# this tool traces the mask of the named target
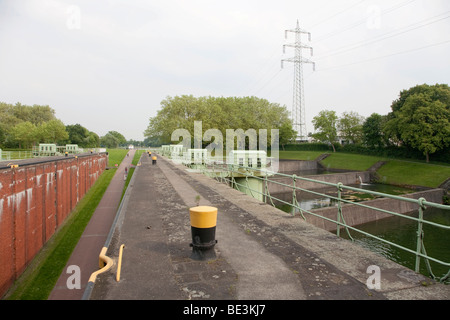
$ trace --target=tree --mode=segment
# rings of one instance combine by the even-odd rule
[[[422,152],[426,157],[426,161],[429,162],[429,155],[450,145],[450,109],[445,106],[441,101],[433,101],[425,95],[420,93],[411,96],[407,98],[402,108],[398,113],[397,125],[400,132],[400,136],[403,141]]]
[[[330,143],[332,147],[334,152],[336,151],[334,145],[336,141],[337,135],[337,126],[338,118],[335,111],[324,110],[320,111],[318,116],[314,117],[312,121],[315,130],[320,130],[312,135],[312,137],[322,142]]]
[[[259,133],[258,129],[266,129],[268,134],[267,141],[271,141],[270,133],[272,129],[281,129],[284,125],[283,132],[287,133],[287,127],[292,127],[287,110],[284,106],[255,97],[201,97],[197,98],[191,95],[185,95],[181,96],[168,97],[161,102],[161,108],[155,117],[150,118],[149,124],[143,135],[148,138],[153,138],[154,143],[159,143],[166,144],[171,142],[171,138],[172,132],[177,129],[186,129],[194,138],[194,121],[202,121],[202,127],[203,133],[209,129],[218,129],[225,138],[227,129],[242,129],[245,131],[249,129],[254,129]]]
[[[55,120],[55,111],[47,105],[35,105],[31,106],[23,105],[17,102],[13,109],[14,111],[14,115],[19,119],[23,121],[28,121],[37,126],[38,125],[48,121]]]
[[[365,119],[356,112],[350,111],[352,112],[344,112],[342,116],[338,121],[338,129],[342,138],[348,141],[351,141],[356,144],[361,143],[362,139],[362,126]]]
[[[0,141],[2,145],[10,145],[14,138],[10,135],[12,130],[18,123],[23,122],[14,115],[14,106],[0,101],[0,130],[1,134],[0,137]]]
[[[285,150],[284,147],[286,144],[290,143],[295,140],[297,134],[295,130],[294,130],[292,126],[292,122],[284,122],[279,129],[279,143],[282,147],[283,150]]]
[[[14,140],[18,142],[19,144],[19,148],[30,148],[33,143],[37,141],[36,134],[36,126],[30,122],[29,121],[25,121],[18,124],[11,130],[11,134]]]
[[[43,131],[44,127],[39,127],[46,123],[54,120],[60,121],[55,118],[55,111],[48,106],[35,105],[31,106],[23,105],[21,103],[17,103],[14,105],[2,102],[0,102],[0,144],[9,146],[10,147],[15,147],[24,143],[29,144],[31,132],[22,130],[31,124],[36,127],[36,142],[43,138],[44,133]],[[22,125],[15,129],[14,129],[17,125],[28,122],[28,124]],[[22,133],[28,137],[21,137]],[[22,132],[20,136],[18,132]]]
[[[364,145],[372,149],[377,148],[381,148],[385,145],[383,135],[384,117],[376,113],[372,113],[371,116],[366,119],[362,127],[363,141]]]
[[[100,138],[100,145],[107,148],[117,148],[119,144],[119,142],[117,138],[113,135],[111,133],[107,133],[106,135]]]
[[[66,131],[67,131],[69,136],[68,141],[69,139],[70,144],[76,144],[80,147],[85,147],[85,140],[88,136],[89,135],[89,131],[84,127],[79,124],[74,124],[76,125],[67,125],[66,127]]]
[[[45,143],[53,143],[57,144],[66,141],[69,137],[68,133],[67,133],[65,125],[59,120],[55,119],[47,122],[42,123],[41,125],[37,126],[36,131],[37,141]]]
[[[450,88],[446,85],[439,85],[431,86],[424,84],[401,92],[398,100],[394,101],[391,107],[393,111],[388,116],[389,119],[386,124],[385,130],[391,138],[396,140],[403,144],[417,149],[425,155],[427,163],[431,153],[448,148],[450,144]]]
[[[87,148],[94,148],[100,146],[100,139],[98,135],[94,132],[89,131],[88,136],[84,139],[83,146]]]
[[[123,135],[116,131],[110,131],[106,134],[109,134],[113,136],[117,139],[118,143],[118,145],[122,145],[123,146],[125,145],[127,140],[126,139]]]

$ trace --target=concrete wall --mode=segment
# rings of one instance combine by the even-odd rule
[[[343,204],[342,210],[345,221],[348,225],[353,226],[393,216],[373,209],[366,208],[351,204]],[[384,198],[380,198],[374,200],[364,201],[364,205],[370,206],[398,213],[403,214],[418,210],[418,205],[408,202]],[[403,197],[417,199],[424,197],[427,201],[437,203],[442,203],[442,198],[444,194],[444,189],[433,189],[404,195]],[[336,224],[304,212],[305,217],[307,222],[328,231],[336,230]],[[337,217],[337,207],[326,207],[328,208],[315,209],[310,211],[336,221]]]
[[[280,173],[291,174],[302,171],[315,170],[319,169],[320,166],[317,161],[290,160],[280,159],[279,162],[279,167],[278,172]]]
[[[332,183],[336,184],[340,182],[346,185],[352,185],[360,183],[359,177],[361,177],[362,182],[367,184],[370,180],[370,172],[349,172],[345,173],[328,174],[305,176],[305,178]],[[276,194],[292,192],[292,188],[280,185],[279,183],[287,184],[293,186],[293,179],[289,177],[278,177],[270,178],[270,180],[268,183],[268,188],[271,195],[276,195]],[[328,188],[328,186],[315,182],[308,181],[297,179],[295,184],[297,188],[298,187],[313,190]]]
[[[8,168],[0,169],[0,297],[4,294],[32,260],[36,254],[51,237],[91,186],[105,169],[107,164],[107,155],[103,153],[77,157],[61,158],[41,163],[30,164],[25,162],[17,168]]]

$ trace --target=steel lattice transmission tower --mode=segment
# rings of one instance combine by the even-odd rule
[[[312,47],[302,44],[301,34],[308,34],[308,40],[311,41],[311,34],[308,32],[300,29],[298,19],[296,29],[285,30],[285,39],[287,39],[288,32],[295,33],[295,42],[291,44],[287,44],[283,45],[283,53],[285,53],[285,47],[293,47],[295,50],[295,57],[281,60],[281,68],[283,68],[283,62],[294,62],[294,74],[293,97],[292,113],[291,115],[294,129],[297,133],[297,140],[307,140],[307,133],[305,115],[305,107],[303,81],[303,63],[309,63],[313,64],[313,68],[315,71],[315,63],[307,59],[302,56],[302,49],[310,49],[311,55],[313,55],[313,51]]]

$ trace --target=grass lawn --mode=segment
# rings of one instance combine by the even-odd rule
[[[355,154],[341,153],[331,153],[327,158],[321,161],[321,164],[327,168],[340,169],[357,170],[362,171],[366,170],[379,161],[384,159],[380,157],[359,155]],[[300,160],[314,160],[319,156],[328,152],[320,151],[279,151],[279,159]]]
[[[107,150],[109,154],[108,157],[109,157],[108,166],[110,167],[115,167],[116,164],[119,165],[128,152],[128,150],[126,149],[109,149]]]
[[[279,150],[279,159],[292,160],[313,160],[317,159],[320,155],[329,153],[331,155],[320,163],[326,167],[338,169],[342,169],[357,170],[362,171],[366,170],[379,161],[386,160],[382,157],[359,155],[355,154],[343,153],[331,153],[324,151],[285,151]],[[268,156],[271,156],[270,151]]]
[[[438,165],[396,160],[391,160],[381,167],[377,172],[381,182],[389,184],[398,184],[417,185],[430,187],[434,188],[437,187],[450,177],[450,167]]]
[[[50,294],[81,236],[90,219],[101,199],[116,171],[117,170],[105,170],[81,200],[61,227],[44,246],[27,269],[17,281],[12,293],[8,295],[7,299],[14,300],[46,300]],[[108,150],[111,164],[111,162],[120,164],[127,152],[121,149]]]
[[[331,153],[329,157],[321,161],[321,164],[327,168],[334,169],[342,169],[364,171],[368,169],[378,161],[388,161],[377,172],[381,183],[400,185],[414,185],[430,187],[434,188],[437,187],[450,177],[450,166],[420,162],[398,160],[381,157],[336,152],[338,153]],[[280,151],[280,159],[313,160],[325,152],[317,151]]]
[[[321,160],[321,164],[327,168],[342,169],[354,170],[363,171],[368,170],[372,166],[379,161],[386,160],[385,158],[380,157],[363,155],[344,153],[332,153],[331,155],[322,161]]]
[[[294,160],[314,160],[319,156],[322,154],[327,153],[323,151],[281,151],[280,149],[279,154],[279,158],[281,159]]]

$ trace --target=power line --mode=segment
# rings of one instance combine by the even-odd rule
[[[279,75],[282,70],[280,68],[271,78],[264,83],[264,85],[262,85],[259,89],[255,91],[255,95],[260,91],[266,87],[269,83]]]
[[[330,51],[330,53],[325,55],[321,55],[315,60],[318,60],[348,52],[356,49],[362,47],[381,41],[413,31],[442,21],[446,19],[450,18],[450,15],[427,23],[422,25],[417,26],[415,25],[423,23],[429,20],[449,13],[450,11],[438,15],[431,18],[428,18],[399,29],[388,32],[382,35],[376,37],[372,39],[367,40],[339,48],[334,51]],[[404,29],[409,29],[407,30],[401,31]]]
[[[309,27],[311,29],[318,26],[318,25],[322,24],[347,11],[361,4],[361,3],[366,1],[367,0],[363,0],[358,2],[354,4],[353,4],[346,8],[326,18],[325,19],[318,22]]]
[[[330,38],[341,33],[348,31],[367,22],[366,18],[363,19],[359,20],[355,23],[350,25],[344,29],[342,30],[337,30],[323,36],[324,37],[318,37],[320,38],[313,43],[317,43]],[[384,15],[385,14],[390,13],[396,10],[406,6],[417,0],[409,0],[407,1],[400,3],[402,4],[395,5],[383,11],[381,11],[380,16]]]
[[[243,91],[244,93],[254,91],[254,90],[263,79],[267,77],[268,74],[272,71],[273,71],[273,67],[279,63],[278,58],[272,62],[272,64],[267,68],[268,64],[275,56],[279,49],[277,51],[276,48],[272,54],[271,54],[270,58],[268,58],[261,64],[265,66],[264,68],[260,68],[253,78],[259,80],[250,82]]]
[[[417,48],[411,49],[404,51],[394,53],[382,56],[355,62],[343,65],[325,68],[324,69],[320,69],[317,71],[325,71],[339,68],[346,67],[358,64],[365,63],[394,56],[408,53],[418,51],[424,49],[441,45],[448,43],[450,43],[450,39],[445,41],[444,41]]]

